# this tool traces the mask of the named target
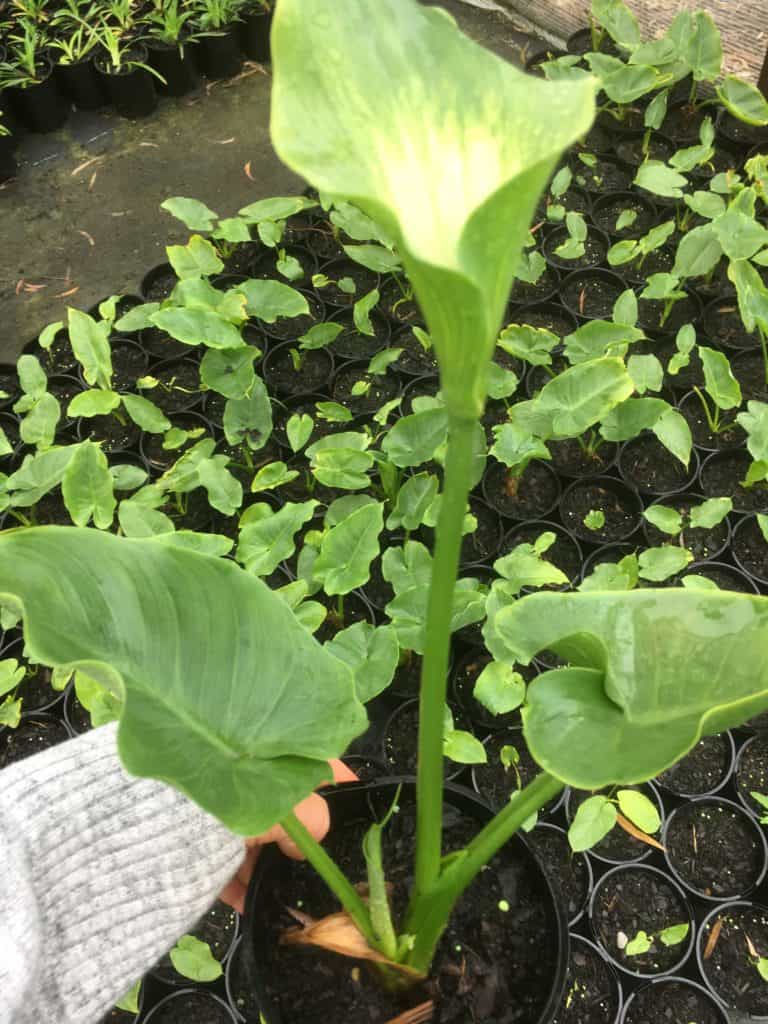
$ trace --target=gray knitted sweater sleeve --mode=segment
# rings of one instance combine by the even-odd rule
[[[129,777],[121,768],[116,750],[116,726],[108,725],[0,771],[0,1024],[94,1024],[132,985],[205,912],[237,870],[243,855],[243,842],[178,792],[156,781]]]

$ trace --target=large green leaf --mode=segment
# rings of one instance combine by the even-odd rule
[[[592,789],[611,783],[632,783],[650,779],[678,760],[704,735],[714,734],[735,726],[768,708],[768,599],[734,593],[669,589],[605,593],[533,595],[501,608],[495,616],[494,633],[503,639],[509,659],[527,664],[537,652],[550,648],[570,663],[570,667],[544,673],[530,686],[523,716],[526,739],[538,764],[571,785]]]
[[[109,338],[110,325],[107,321],[97,322],[88,314],[71,307],[68,310],[68,327],[70,344],[73,352],[82,366],[85,379],[87,383],[107,390],[111,390],[112,365]]]
[[[170,308],[159,310],[150,317],[152,324],[162,330],[178,341],[191,346],[205,345],[211,348],[232,349],[245,344],[237,328],[217,313],[198,309]]]
[[[455,416],[477,415],[484,403],[485,367],[491,355],[536,200],[563,149],[588,129],[594,115],[594,81],[587,77],[577,82],[551,83],[528,76],[463,36],[446,13],[408,0],[386,3],[372,0],[280,0],[271,32],[274,67],[272,138],[280,158],[331,197],[350,199],[394,238],[435,342],[446,403]]]
[[[134,774],[161,778],[177,787],[239,834],[256,834],[271,826],[329,775],[327,758],[340,756],[350,741],[366,727],[366,715],[355,695],[353,677],[348,667],[327,653],[297,621],[288,606],[255,577],[230,562],[170,545],[162,538],[130,540],[88,529],[45,527],[0,533],[0,603],[22,606],[26,642],[33,660],[55,666],[79,666],[126,699],[119,732],[119,749],[125,767]]]

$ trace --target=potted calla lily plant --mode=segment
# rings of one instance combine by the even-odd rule
[[[450,634],[463,529],[496,340],[537,202],[564,149],[590,129],[597,86],[591,77],[558,83],[527,76],[464,37],[446,12],[408,0],[277,0],[271,39],[274,70],[272,137],[280,158],[331,200],[351,202],[385,229],[397,249],[425,318],[439,367],[447,427],[445,467],[423,632],[416,780],[343,786],[331,796],[335,827],[328,847],[315,842],[291,809],[328,777],[327,759],[340,757],[367,726],[365,703],[387,686],[396,668],[397,652],[374,640],[375,631],[354,627],[321,646],[281,596],[234,562],[193,549],[181,533],[128,539],[93,528],[34,526],[0,532],[0,601],[4,621],[22,620],[29,657],[60,672],[79,670],[111,693],[121,706],[118,746],[127,771],[173,784],[238,834],[255,835],[279,822],[306,857],[306,866],[276,865],[264,856],[252,889],[244,961],[267,1024],[378,1019],[390,1024],[494,1019],[543,1024],[552,1020],[563,994],[569,937],[537,860],[519,833],[568,785],[589,790],[643,783],[669,768],[706,736],[734,726],[768,708],[768,599],[733,592],[673,589],[555,591],[519,597],[520,588],[498,580],[488,594],[484,638],[500,679],[519,695],[525,744],[541,771],[494,815],[443,783]],[[73,479],[84,523],[99,505],[98,473]],[[563,410],[546,395],[537,408],[549,438],[569,429]],[[562,661],[526,685],[516,670],[547,649]],[[587,362],[624,394],[621,360],[602,355]],[[567,416],[592,423],[586,405],[595,397],[574,391]],[[289,922],[265,919],[290,904]]]

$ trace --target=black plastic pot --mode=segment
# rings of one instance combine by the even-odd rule
[[[160,302],[169,297],[178,282],[178,278],[171,264],[167,262],[156,266],[146,273],[141,281],[140,290],[141,297],[145,303],[154,302]]]
[[[635,863],[617,867],[606,873],[595,885],[589,907],[589,916],[593,932],[600,947],[613,965],[626,975],[637,978],[654,978],[674,975],[683,967],[693,948],[695,936],[695,919],[691,905],[684,891],[670,875],[648,865]],[[622,881],[625,886],[633,874],[643,880],[638,885],[647,892],[652,885],[664,888],[676,898],[679,904],[679,911],[667,907],[666,912],[671,918],[652,928],[638,916],[633,918],[633,926],[652,936],[661,928],[677,924],[689,923],[689,934],[677,946],[667,947],[677,954],[668,967],[660,966],[656,969],[651,969],[654,965],[644,958],[650,954],[641,954],[635,959],[627,955],[622,958],[619,944],[621,930],[603,930],[598,920],[602,891],[606,888],[617,884],[617,880]],[[625,931],[623,936],[630,940],[635,936]],[[658,956],[665,948],[659,943],[659,949],[654,955]],[[654,910],[648,896],[648,912]],[[644,906],[638,909],[642,912],[646,910]]]
[[[589,226],[584,255],[574,259],[565,258],[556,252],[557,248],[568,240],[569,236],[567,228],[562,225],[548,232],[543,244],[542,252],[546,261],[564,274],[568,274],[589,268],[601,266],[605,261],[610,244],[608,237],[598,228]]]
[[[560,896],[569,919],[569,925],[571,929],[581,920],[586,910],[594,883],[594,876],[592,866],[587,854],[572,851],[565,830],[548,822],[539,821],[534,829],[527,836],[529,843],[534,849],[551,878],[554,887]]]
[[[0,183],[15,177],[18,170],[18,165],[15,157],[15,153],[17,141],[16,136],[10,134],[0,136]]]
[[[579,1024],[583,1021],[604,1024],[619,1024],[623,1003],[623,993],[621,980],[613,966],[599,947],[581,934],[571,932],[571,953],[563,1002],[555,1017],[558,1024]]]
[[[697,936],[696,952],[699,969],[708,990],[720,1004],[738,1013],[729,1014],[729,1019],[744,1024],[749,1021],[768,1021],[768,1001],[765,983],[757,971],[754,960],[745,942],[745,934],[761,957],[768,946],[768,909],[756,903],[744,901],[734,901],[713,909],[702,923]],[[716,940],[712,944],[711,937],[714,927],[719,928]],[[732,975],[741,968],[741,981]],[[744,987],[744,978],[751,982],[749,989]]]
[[[657,497],[679,493],[689,488],[695,480],[699,469],[699,460],[694,448],[691,453],[688,469],[651,434],[646,432],[624,443],[619,453],[618,468],[624,482],[642,494]],[[662,473],[657,472],[661,462]]]
[[[22,698],[22,708],[25,714],[39,714],[43,712],[55,713],[63,701],[63,693],[53,690],[50,684],[51,670],[41,665],[36,666],[27,663],[23,656],[24,646],[24,639],[20,638],[2,648],[0,656],[3,660],[13,658],[19,662],[21,667],[27,667],[27,674],[19,685],[18,696]]]
[[[642,521],[643,506],[637,492],[613,477],[601,476],[583,480],[577,480],[567,488],[560,500],[559,509],[560,519],[566,527],[578,540],[593,544],[616,543],[626,540],[636,532]],[[594,529],[587,527],[579,510],[585,501],[589,506],[585,514],[594,509],[605,513],[605,522],[602,527]]]
[[[295,370],[291,354],[294,344],[289,342],[271,348],[262,364],[262,375],[270,394],[284,398],[292,398],[302,395],[322,393],[330,397],[331,384],[334,368],[333,355],[326,349],[311,350],[303,354],[302,370]]]
[[[570,944],[564,912],[547,875],[521,835],[515,835],[497,856],[503,859],[498,868],[521,880],[515,890],[523,894],[536,893],[548,921],[550,946],[541,952],[552,965],[551,985],[545,1003],[530,1024],[550,1024],[563,996]],[[270,906],[270,880],[276,873],[291,870],[288,863],[270,848],[260,857],[250,885],[244,924],[243,946],[239,952],[245,976],[258,999],[265,1024],[301,1024],[301,1011],[289,1017],[281,1014],[269,994],[265,975],[266,943],[270,941],[262,922],[278,911]],[[413,803],[414,787],[412,780],[388,780],[369,784],[348,784],[326,792],[331,814],[331,835],[337,835],[345,826],[370,818],[371,822],[378,821],[390,806],[401,781],[400,807]],[[469,817],[480,827],[490,819],[491,813],[485,805],[465,790],[448,785],[445,790],[446,817],[458,821],[457,814]],[[497,967],[503,971],[507,964],[500,962]],[[514,895],[507,900],[514,905]],[[330,1019],[327,1024],[338,1024]]]
[[[741,520],[734,529],[730,554],[742,572],[762,588],[768,587],[768,547],[758,524],[756,516],[750,515]]]
[[[637,326],[654,334],[674,336],[683,325],[690,323],[697,323],[702,313],[703,307],[701,300],[695,292],[690,289],[684,289],[687,295],[674,303],[664,323],[660,323],[663,313],[664,302],[658,300],[642,299],[638,293],[638,319]],[[638,289],[639,293],[644,289]]]
[[[231,955],[239,937],[239,914],[221,901],[217,901],[188,932],[196,938],[207,943],[215,959],[225,966]],[[151,976],[166,985],[176,988],[188,988],[189,980],[177,971],[173,965],[169,953],[165,953],[150,970]]]
[[[162,447],[164,436],[160,434],[151,434],[144,432],[141,436],[139,444],[139,454],[150,469],[161,473],[166,471],[181,455],[183,450],[167,450]],[[202,437],[209,437],[213,435],[213,427],[208,419],[196,412],[184,412],[172,417],[173,425],[185,430],[203,429]]]
[[[638,168],[647,158],[643,148],[645,143],[645,131],[623,133],[614,140],[614,151],[619,160],[625,164]],[[665,161],[672,156],[676,148],[673,142],[661,133],[653,132],[648,144],[648,158]],[[637,196],[636,191],[633,195]]]
[[[380,760],[384,763],[388,774],[398,777],[415,773],[416,765],[416,747],[409,748],[408,757],[413,757],[413,764],[403,764],[392,744],[399,738],[401,728],[408,728],[409,721],[415,733],[417,727],[419,708],[418,697],[402,702],[391,714],[384,727],[382,745],[378,755]],[[455,781],[466,771],[467,765],[455,762],[446,757],[443,759],[444,769],[444,777],[446,781]],[[472,732],[471,724],[468,717],[458,705],[454,704],[451,708],[456,728]]]
[[[742,150],[747,150],[751,148],[768,142],[768,126],[757,126],[748,124],[736,118],[725,109],[721,109],[715,124],[717,138],[726,142],[725,143]]]
[[[768,512],[768,485],[762,482],[745,489],[742,484],[752,463],[750,455],[744,449],[734,451],[714,452],[702,462],[699,474],[699,489],[708,497],[732,497],[734,511],[742,513]]]
[[[565,277],[560,286],[560,297],[564,306],[582,322],[595,319],[609,320],[616,301],[629,286],[618,273],[599,267],[577,270]]]
[[[563,337],[575,331],[578,326],[578,320],[558,303],[554,302],[541,302],[524,305],[515,310],[509,322],[517,324],[526,324],[538,328],[544,328]]]
[[[617,823],[609,834],[588,851],[590,857],[603,864],[624,866],[637,865],[649,858],[653,852],[652,848],[624,832]],[[566,794],[565,805],[566,821],[571,824],[579,807],[591,794],[581,790],[569,789]],[[663,826],[664,816],[664,807],[658,791],[653,782],[646,782],[641,785],[626,787],[639,790],[655,804]]]
[[[477,732],[481,734],[520,727],[521,722],[519,709],[506,713],[494,715],[474,698],[474,688],[481,674],[493,660],[492,656],[486,651],[474,649],[463,655],[449,673],[449,691],[453,699],[466,713]],[[538,674],[534,666],[521,666],[516,669],[529,684]]]
[[[547,48],[535,54],[527,59],[525,65],[526,72],[541,77],[545,77],[544,73],[541,69],[541,64],[569,55],[567,50],[552,48]]]
[[[200,67],[204,75],[210,79],[221,79],[230,78],[240,73],[242,66],[242,56],[240,50],[238,34],[239,24],[235,23],[222,28],[219,34],[204,36],[199,41],[199,59]]]
[[[656,777],[655,782],[664,792],[681,799],[693,799],[712,796],[721,791],[731,778],[734,769],[736,752],[733,737],[728,731],[719,734],[702,737],[692,750],[674,765]]]
[[[67,686],[64,694],[63,711],[64,720],[73,735],[81,735],[93,728],[89,713],[78,700],[75,690],[74,679]]]
[[[719,524],[710,530],[699,528],[693,530],[689,528],[683,530],[684,546],[693,552],[698,565],[705,561],[718,559],[728,547],[731,541],[731,528],[730,521],[727,517]],[[659,504],[671,507],[680,512],[686,512],[692,507],[700,504],[706,500],[703,495],[686,494],[675,497],[662,497],[653,502],[651,506]],[[646,541],[649,546],[656,546],[670,542],[670,536],[657,529],[652,523],[643,518],[643,529]]]
[[[630,186],[635,174],[635,168],[627,165],[615,158],[604,156],[599,157],[596,164],[592,167],[588,167],[574,154],[569,161],[576,183],[591,194],[601,194],[607,191],[624,191]]]
[[[610,236],[620,239],[634,239],[645,235],[654,225],[658,218],[658,213],[654,204],[647,197],[631,192],[613,192],[603,194],[596,199],[592,207],[592,218],[594,225]],[[636,214],[636,218],[632,225],[617,230],[617,220],[624,210],[630,210]]]
[[[714,300],[704,308],[702,316],[702,326],[709,345],[715,344],[729,352],[741,352],[760,349],[759,332],[748,333],[741,318],[736,297],[731,294]]]
[[[580,55],[594,51],[593,37],[591,28],[588,27],[577,30],[569,36],[566,42],[567,51],[569,54]],[[615,56],[619,56],[619,52],[614,42],[607,34],[603,33],[598,49],[601,52]]]
[[[176,1022],[182,1019],[189,1019],[194,1012],[199,1020],[204,1020],[206,1024],[236,1024],[237,1019],[233,1012],[219,996],[199,988],[187,988],[170,994],[157,1003],[144,1019],[144,1024],[164,1024],[172,1020]]]
[[[766,815],[766,809],[750,795],[755,792],[768,796],[768,736],[763,732],[748,738],[738,752],[733,777],[735,790],[739,801],[753,817],[760,819]]]
[[[91,111],[96,110],[103,106],[107,101],[101,79],[96,70],[92,60],[89,58],[72,64],[59,64],[56,69],[56,75],[62,91],[79,110]]]
[[[556,508],[560,497],[560,483],[556,473],[544,462],[533,460],[518,479],[510,476],[509,471],[502,463],[491,461],[487,465],[482,482],[482,493],[484,500],[504,518],[523,521],[545,517]]]
[[[197,44],[171,45],[156,40],[149,42],[149,63],[162,77],[164,81],[156,80],[156,90],[162,94],[176,97],[186,95],[198,86],[200,79],[196,58]]]
[[[109,99],[121,116],[131,119],[143,118],[153,113],[157,107],[158,99],[155,85],[156,79],[148,70],[128,63],[117,73],[104,58],[97,58],[96,66]],[[146,64],[148,60],[148,50],[142,45],[137,45],[126,55],[126,59]]]
[[[270,8],[245,14],[239,28],[239,36],[241,49],[248,59],[262,63],[268,63],[271,59],[270,34],[273,12]]]
[[[511,527],[504,537],[499,552],[502,557],[513,550],[518,545],[522,543],[533,544],[543,533],[551,533],[555,535],[555,540],[550,548],[544,553],[544,558],[562,571],[572,583],[577,582],[583,560],[581,546],[571,531],[558,523],[542,519],[538,520],[529,520]],[[569,584],[553,585],[544,588],[551,590],[569,590]]]
[[[751,595],[760,593],[759,588],[753,580],[739,569],[727,563],[711,561],[697,562],[692,563],[680,574],[681,578],[691,575],[697,575],[710,580],[721,589]]]
[[[11,95],[18,115],[28,131],[36,133],[46,133],[54,131],[61,127],[69,115],[70,105],[59,89],[53,73],[53,65],[49,60],[45,60],[41,70],[39,80],[25,88],[18,87],[8,90]]]
[[[390,371],[382,374],[372,374],[367,371],[368,361],[358,362],[347,361],[337,368],[333,379],[332,392],[333,400],[347,407],[354,417],[372,415],[385,404],[397,397],[401,389],[401,383],[395,374]],[[358,381],[368,385],[369,390],[361,395],[355,395],[350,392]]]
[[[720,1024],[730,1024],[728,1015],[718,1001],[702,986],[687,978],[674,976],[654,980],[636,990],[626,1000],[619,1024],[648,1024],[652,1021],[661,1021],[665,1019],[670,1008],[671,1001],[679,999],[681,995],[685,1000],[686,1006],[679,1008],[686,1016],[686,1024],[692,1013],[698,1021],[702,1012],[709,1012],[708,1020],[714,1015]],[[678,1005],[673,1004],[670,1012],[678,1012]]]
[[[678,403],[678,409],[689,424],[695,446],[702,453],[707,454],[716,451],[744,448],[746,440],[746,433],[735,420],[736,410],[723,416],[730,416],[732,421],[729,426],[715,434],[710,431],[701,398],[695,391],[689,391]]]
[[[675,809],[669,816],[665,824],[662,836],[666,864],[676,881],[694,897],[709,903],[748,898],[762,882],[768,869],[768,845],[763,832],[752,817],[738,804],[720,798],[704,797],[690,801]],[[720,859],[726,861],[726,871],[734,871],[734,856],[745,856],[748,860],[745,876],[723,876],[721,864],[718,870],[713,867],[705,887],[696,884],[694,878],[686,869],[678,852],[674,848],[683,834],[690,834],[693,829],[694,860],[705,868],[718,853],[714,848],[724,841],[722,818],[729,817],[737,833],[731,842],[732,856],[720,854]],[[705,831],[701,821],[714,820],[714,836]],[[697,829],[690,818],[696,814]]]

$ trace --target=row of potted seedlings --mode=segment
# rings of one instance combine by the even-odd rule
[[[358,209],[308,196],[260,201],[225,219],[197,201],[176,197],[163,205],[195,232],[187,245],[168,247],[168,262],[146,275],[140,296],[113,297],[46,329],[15,366],[0,370],[0,505],[5,525],[70,521],[135,536],[173,532],[178,542],[237,561],[281,591],[302,622],[325,642],[381,644],[382,691],[369,705],[372,727],[349,754],[362,777],[412,774],[423,613],[447,428],[431,344],[391,240]],[[533,767],[518,724],[526,683],[554,662],[545,653],[529,668],[512,669],[495,661],[486,611],[500,592],[508,597],[536,588],[720,587],[764,594],[768,585],[765,319],[763,161],[756,136],[724,137],[725,112],[698,117],[694,145],[662,147],[657,128],[644,124],[659,89],[616,107],[566,159],[540,208],[497,346],[454,607],[451,703],[445,726],[446,775],[499,807],[529,778]],[[555,1018],[561,1024],[630,1024],[659,1019],[720,1023],[728,1005],[755,1019],[768,1014],[765,814],[768,748],[760,719],[747,730],[708,739],[652,784],[600,794],[568,792],[528,834],[561,897],[560,914],[573,934],[568,984]],[[109,1018],[170,1023],[204,1010],[208,1020],[258,1020],[258,1009],[237,955],[235,919],[217,907]],[[115,716],[114,699],[85,678],[54,679],[24,661],[22,634],[9,623],[0,643],[2,764]],[[548,74],[579,72],[578,62],[549,54],[537,65]],[[199,986],[164,996],[189,978]],[[623,130],[640,120],[642,140]]]
[[[73,109],[92,111],[111,105],[122,117],[144,117],[155,111],[160,96],[183,96],[199,86],[202,76],[216,80],[239,74],[246,59],[262,62],[269,60],[269,32],[272,14],[272,0],[70,0],[66,3],[59,0],[6,0],[0,7],[0,182],[15,174],[14,149],[23,132],[50,132],[62,127]]]

